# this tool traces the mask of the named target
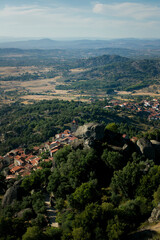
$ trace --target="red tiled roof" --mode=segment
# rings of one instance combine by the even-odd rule
[[[22,150],[21,149],[18,153],[22,155],[23,153],[24,155],[24,151]]]
[[[16,149],[12,150],[15,152],[23,151],[22,150],[22,148],[18,148]]]
[[[24,171],[23,174],[20,175],[24,177],[25,176],[29,176],[31,173],[28,171]]]
[[[13,164],[15,163],[11,164],[8,166],[10,170],[11,169],[16,165]]]
[[[50,145],[55,144],[57,144],[57,141],[54,141],[50,143]]]
[[[26,159],[26,161],[30,161],[32,159],[36,157],[32,155],[29,155]]]
[[[37,157],[37,158],[34,159],[39,162],[41,159],[41,157]]]
[[[33,166],[39,165],[38,164],[38,162],[35,158],[34,160],[30,161]]]
[[[16,160],[20,160],[22,157],[19,155],[17,155],[13,158]]]
[[[41,148],[36,146],[32,149],[37,150],[39,150]]]
[[[16,161],[18,161],[22,164],[25,162],[20,159],[18,160]]]
[[[57,148],[53,150],[50,152],[54,153],[58,151],[60,149]]]
[[[23,167],[30,169],[34,168],[33,167],[31,164],[28,163]]]
[[[70,130],[67,129],[62,133],[66,134],[70,134]]]
[[[29,155],[27,155],[23,153],[22,155],[21,153],[21,157],[24,158],[25,158]]]
[[[50,162],[52,160],[48,159],[44,159],[43,162]]]
[[[73,137],[75,136],[71,137],[68,137],[69,140],[72,141],[77,139],[77,137]]]
[[[56,136],[59,138],[61,138],[62,134],[63,133],[60,133],[55,135]]]
[[[63,142],[69,139],[67,138],[69,137],[66,137],[62,139],[61,142]]]
[[[20,166],[16,166],[11,169],[9,170],[13,173],[19,171],[25,167]]]
[[[14,175],[8,175],[7,174],[6,179],[15,179],[17,177]]]

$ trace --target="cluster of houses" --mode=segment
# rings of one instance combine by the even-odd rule
[[[70,144],[77,139],[73,134],[72,135],[70,130],[66,130],[62,133],[56,134],[54,138],[52,140],[54,141],[50,142],[46,142],[44,146],[44,150],[46,151],[47,149],[49,152],[51,157],[53,157],[54,154],[61,148],[65,145],[68,144]]]
[[[155,99],[149,100],[151,101],[145,100],[138,102],[133,101],[129,101],[113,100],[109,101],[108,105],[107,105],[103,108],[107,109],[111,109],[117,106],[127,110],[132,111],[135,113],[147,113],[148,115],[148,120],[159,120],[160,118],[160,101],[154,98]]]
[[[4,169],[3,170],[3,171],[6,177],[6,179],[13,179],[18,177],[16,176],[22,176],[22,177],[30,175],[32,171],[36,171],[37,169],[41,169],[40,164],[41,161],[47,162],[51,161],[54,162],[54,154],[61,148],[65,146],[63,145],[70,144],[77,139],[71,132],[70,130],[66,130],[63,132],[55,135],[55,136],[52,140],[45,143],[38,147],[34,147],[31,151],[26,150],[28,149],[19,148],[12,150],[9,152],[4,156],[0,156],[0,170]],[[48,158],[44,159],[43,157],[42,159],[42,155],[43,151],[48,153]]]

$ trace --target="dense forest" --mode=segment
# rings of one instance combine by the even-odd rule
[[[118,133],[118,127],[114,122],[106,125],[102,140],[95,141],[94,146],[87,148],[81,145],[66,146],[57,152],[54,157],[54,167],[51,162],[45,163],[41,162],[41,170],[33,171],[31,175],[21,179],[16,182],[12,181],[6,182],[2,174],[0,180],[2,192],[12,186],[18,185],[18,198],[10,205],[4,204],[1,210],[0,225],[1,239],[21,239],[25,240],[30,239],[34,240],[38,239],[73,240],[98,240],[135,239],[133,232],[146,221],[150,217],[152,209],[157,206],[159,202],[160,180],[160,169],[159,162],[156,158],[148,159],[138,151],[135,144],[122,138],[122,134]],[[57,211],[57,215],[56,220],[59,224],[59,228],[49,227],[46,217],[45,197],[47,193],[52,197],[52,205]],[[113,146],[122,146],[127,143],[129,149],[124,151],[114,150]],[[158,239],[159,235],[153,232],[152,234],[149,232],[154,239]]]
[[[53,101],[44,101],[30,105],[25,106],[25,105],[18,103],[14,104],[10,106],[4,106],[0,111],[1,118],[0,127],[0,134],[1,138],[0,147],[0,155],[4,154],[10,150],[17,147],[21,145],[34,145],[42,143],[46,141],[60,131],[62,131],[67,125],[70,129],[70,124],[75,117],[79,125],[83,124],[85,122],[95,121],[108,123],[110,118],[114,119],[118,121],[118,117],[114,114],[110,114],[99,105],[101,104],[93,105],[89,105],[84,103],[74,102],[67,102],[56,100]]]
[[[113,56],[105,55],[100,57],[85,59],[87,60],[81,60],[76,63],[75,62],[75,66],[87,70],[80,73],[75,73],[69,72],[65,75],[64,80],[65,85],[58,85],[57,89],[64,89],[68,90],[70,89],[86,91],[88,92],[104,91],[108,92],[110,90],[128,90],[126,91],[142,89],[149,86],[153,84],[159,84],[159,80],[160,60],[135,60],[118,56]]]
[[[56,88],[61,90],[74,90],[81,94],[85,92],[91,103],[78,101],[46,100],[37,102],[33,100],[22,104],[22,99],[12,100],[7,105],[7,94],[18,96],[18,90],[8,92],[3,89],[0,90],[4,95],[4,101],[0,107],[0,159],[11,150],[20,147],[31,153],[34,146],[39,146],[49,140],[51,141],[56,134],[70,128],[74,119],[78,126],[92,122],[103,126],[103,137],[97,140],[94,133],[92,137],[93,146],[86,145],[88,138],[79,140],[74,144],[67,145],[57,151],[52,160],[47,162],[42,160],[49,158],[49,152],[41,152],[38,156],[40,160],[39,168],[32,171],[30,175],[22,177],[18,174],[16,179],[7,180],[3,170],[0,174],[0,240],[41,240],[45,239],[60,240],[136,240],[146,236],[154,240],[160,239],[160,235],[154,231],[148,230],[150,226],[148,220],[154,208],[159,207],[160,197],[160,164],[159,160],[160,148],[160,140],[159,119],[148,121],[149,109],[144,109],[143,97],[137,97],[135,101],[144,111],[132,111],[128,108],[123,108],[117,105],[108,109],[104,107],[110,104],[110,98],[108,94],[112,93],[116,90],[134,91],[154,84],[159,86],[160,72],[160,58],[151,59],[154,50],[146,60],[142,51],[139,55],[136,50],[122,49],[105,49],[39,50],[1,49],[0,63],[2,67],[11,67],[32,66],[39,68],[35,73],[26,72],[21,74],[1,77],[0,80],[5,82],[14,81],[28,82],[60,76]],[[57,228],[51,226],[47,218],[46,199],[49,195],[51,204],[56,214]],[[3,203],[4,195],[10,189],[16,189],[16,194],[12,196],[11,204]],[[95,100],[98,92],[103,93],[103,101]],[[143,150],[138,143],[141,139],[145,146]],[[50,68],[46,71],[41,72],[41,66]],[[158,114],[158,108],[154,111]]]
[[[4,105],[0,110],[0,114],[1,118],[0,123],[0,155],[3,155],[10,150],[15,148],[19,146],[23,146],[30,147],[43,143],[54,136],[57,133],[63,131],[67,126],[70,130],[71,124],[74,118],[79,125],[89,122],[95,122],[102,123],[106,124],[110,122],[116,122],[119,127],[119,132],[128,134],[130,137],[135,136],[143,131],[144,126],[141,127],[141,123],[145,123],[148,129],[152,126],[153,122],[148,122],[145,115],[142,114],[138,116],[136,115],[131,118],[127,117],[127,113],[125,111],[123,116],[118,116],[118,110],[107,110],[103,108],[108,102],[108,100],[102,101],[96,101],[90,104],[80,102],[56,100],[46,101],[36,102],[33,104],[26,105],[17,102],[10,105]],[[123,109],[119,112],[123,112]]]

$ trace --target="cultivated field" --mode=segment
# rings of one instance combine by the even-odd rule
[[[88,101],[84,98],[86,97],[85,95],[81,95],[75,91],[57,90],[55,89],[57,85],[62,84],[60,85],[64,84],[59,80],[63,77],[61,75],[53,78],[43,78],[35,80],[25,81],[0,81],[0,89],[3,93],[0,97],[0,104],[14,102],[14,100],[20,99],[24,100],[25,104],[29,103],[33,100],[49,100],[58,98],[59,99],[72,101],[70,100],[75,100]],[[40,68],[32,66],[33,67],[0,67],[0,76],[4,78],[4,77],[15,76],[19,76],[26,73],[31,73],[29,74],[38,73],[42,73],[51,71],[53,69],[44,67],[45,68]],[[83,71],[83,69],[78,69],[80,70],[75,70],[78,71]]]
[[[29,67],[0,67],[0,76],[2,80],[0,80],[0,105],[3,105],[5,103],[10,103],[20,99],[26,104],[36,100],[36,101],[41,100],[62,99],[72,101],[70,100],[90,101],[90,97],[92,98],[94,96],[89,96],[87,93],[82,93],[77,90],[56,90],[56,85],[63,85],[63,78],[62,73],[58,76],[51,78],[46,78],[40,77],[34,80],[33,79],[29,80],[23,80],[23,79],[8,81],[2,81],[3,79],[11,76],[16,77],[22,76],[22,75],[27,73],[30,74],[37,74],[39,77],[41,74],[48,73],[54,70],[53,67],[43,67],[31,66]],[[124,96],[134,96],[138,95],[143,96],[151,96],[160,97],[160,85],[152,85],[152,86],[139,90],[130,92],[126,91],[116,91],[116,97],[126,98]],[[86,71],[87,69],[78,68],[74,69],[70,69],[70,72],[74,74]],[[104,91],[95,96],[101,100],[107,96]]]

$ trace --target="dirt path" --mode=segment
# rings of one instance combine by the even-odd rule
[[[152,226],[149,226],[147,229],[158,232],[159,234],[160,232],[160,222]]]
[[[47,215],[49,222],[52,227],[59,227],[59,225],[56,221],[56,216],[57,212],[52,206],[51,208],[50,202],[50,198],[49,194],[45,194],[45,202]]]

